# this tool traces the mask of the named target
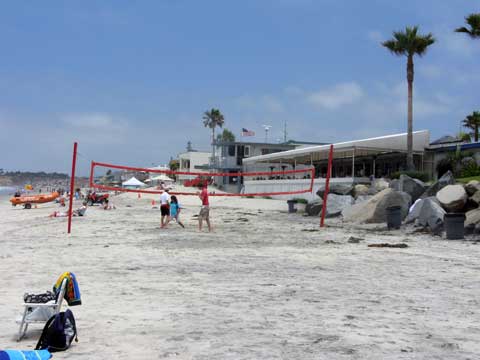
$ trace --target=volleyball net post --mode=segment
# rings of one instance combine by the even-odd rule
[[[72,166],[70,182],[70,198],[69,202],[68,219],[67,233],[70,234],[71,232],[71,226],[73,211],[74,186],[75,182],[75,172],[76,168],[77,152],[77,146],[78,146],[77,142],[74,142],[73,152],[72,159]]]

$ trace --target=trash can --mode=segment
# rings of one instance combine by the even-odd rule
[[[298,210],[295,208],[296,200],[287,200],[288,208],[288,213],[294,213]]]
[[[444,224],[446,232],[446,238],[451,240],[460,239],[464,239],[464,230],[465,214],[461,213],[448,213],[444,215]]]
[[[388,229],[399,229],[401,225],[402,221],[401,214],[401,206],[391,206],[386,209],[386,211],[387,225]]]

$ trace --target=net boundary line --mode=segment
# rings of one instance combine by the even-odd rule
[[[94,183],[94,171],[96,166],[142,172],[178,175],[186,175],[209,176],[213,177],[218,176],[262,176],[285,175],[299,173],[310,173],[310,185],[308,189],[289,191],[285,191],[253,193],[223,193],[209,192],[210,196],[236,197],[259,196],[293,195],[298,194],[310,193],[313,191],[315,168],[311,167],[306,169],[302,169],[279,171],[250,172],[222,173],[188,172],[182,172],[170,170],[151,169],[145,168],[125,166],[105,163],[92,161],[91,164],[89,184],[91,188],[96,188],[101,190],[127,192],[151,194],[160,194],[164,192],[163,190],[151,190],[131,189],[102,185]],[[173,191],[169,194],[176,195],[185,195],[189,196],[198,194],[194,192],[175,192]]]

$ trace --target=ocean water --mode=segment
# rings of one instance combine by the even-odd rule
[[[5,196],[12,195],[16,190],[16,188],[15,187],[1,186],[0,187],[0,196]]]

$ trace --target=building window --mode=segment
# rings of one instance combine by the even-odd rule
[[[233,145],[229,145],[228,148],[228,156],[232,156],[231,157],[235,156],[235,146]]]
[[[250,155],[250,146],[245,146],[244,149],[244,155],[245,157],[249,157]]]

